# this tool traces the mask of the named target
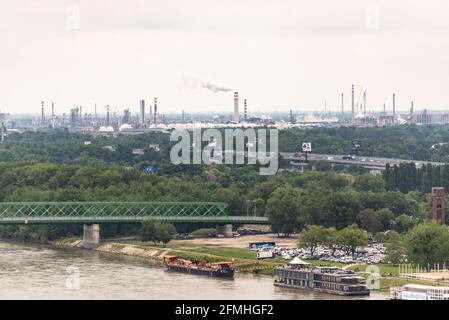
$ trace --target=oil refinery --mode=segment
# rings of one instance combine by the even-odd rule
[[[80,105],[69,108],[68,112],[56,112],[57,106],[53,101],[49,103],[44,101],[40,101],[40,114],[33,116],[18,116],[5,113],[0,113],[3,134],[7,132],[34,130],[49,130],[59,128],[66,128],[72,132],[83,132],[104,135],[129,134],[136,134],[148,132],[161,132],[175,128],[190,129],[199,126],[207,128],[222,127],[251,127],[270,126],[282,129],[295,127],[300,128],[332,126],[354,126],[363,127],[400,125],[410,123],[419,125],[438,124],[449,124],[449,112],[440,112],[432,114],[426,107],[416,113],[413,100],[410,101],[410,106],[408,112],[398,112],[396,105],[396,93],[392,93],[390,111],[385,102],[381,108],[367,104],[367,91],[361,86],[360,91],[356,96],[355,86],[351,85],[350,112],[345,111],[345,94],[341,92],[341,112],[329,111],[326,103],[323,111],[309,112],[295,111],[293,107],[287,112],[279,112],[263,113],[253,110],[247,98],[243,99],[243,110],[240,109],[240,101],[239,92],[235,91],[233,95],[233,107],[229,106],[230,113],[189,113],[182,110],[178,113],[164,113],[163,108],[158,103],[158,96],[152,99],[153,103],[148,105],[145,99],[136,99],[136,106],[123,108],[113,107],[109,105],[98,107],[96,103],[89,109]],[[131,109],[138,110],[132,113]]]

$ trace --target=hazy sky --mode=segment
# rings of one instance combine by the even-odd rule
[[[59,114],[75,105],[82,105],[85,112],[92,112],[95,101],[100,112],[107,103],[119,110],[128,107],[137,112],[139,99],[144,98],[151,104],[154,96],[158,97],[160,112],[203,111],[233,111],[233,92],[215,93],[206,89],[183,86],[183,75],[208,78],[230,86],[240,92],[241,98],[247,98],[249,111],[297,110],[324,109],[325,99],[330,110],[340,110],[340,93],[345,91],[346,111],[350,108],[350,86],[356,84],[356,101],[362,85],[367,91],[368,109],[381,110],[384,101],[391,108],[391,94],[395,90],[399,109],[407,110],[413,98],[416,108],[449,109],[449,0],[342,0],[338,1],[262,0],[129,0],[125,1],[111,0],[0,0],[0,109],[10,113],[39,112],[42,99],[48,107],[53,100]]]

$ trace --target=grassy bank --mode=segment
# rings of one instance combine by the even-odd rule
[[[276,266],[285,265],[288,261],[279,257],[273,259],[261,260],[257,260],[256,256],[256,252],[241,248],[210,246],[199,245],[188,243],[171,242],[166,246],[159,245],[149,242],[143,242],[133,241],[129,242],[105,242],[114,247],[115,250],[111,251],[99,250],[119,254],[129,254],[160,261],[164,254],[175,255],[188,260],[195,260],[211,262],[226,261],[232,261],[239,272],[249,272],[273,275],[273,271]],[[400,286],[411,283],[430,285],[445,285],[441,283],[429,281],[404,279],[399,277],[399,270],[398,265],[390,264],[384,264],[372,265],[360,264],[350,265],[339,263],[316,260],[306,260],[312,266],[335,266],[354,271],[366,278],[371,274],[369,268],[377,267],[381,276],[379,291],[388,292],[389,288],[395,286]],[[68,238],[59,242],[60,245],[65,245],[70,246],[72,240],[80,240],[75,238]]]
[[[132,244],[142,248],[149,248],[163,250],[161,249],[168,250],[169,254],[175,255],[187,260],[198,260],[211,262],[224,261],[233,261],[239,269],[247,271],[253,271],[259,273],[272,274],[274,267],[287,264],[288,261],[279,257],[273,259],[257,260],[256,256],[256,252],[241,248],[220,247],[210,246],[204,246],[189,244],[170,243],[165,247],[152,244],[154,243],[137,242]],[[341,267],[345,264],[316,260],[308,260],[307,262],[314,266],[336,266]]]

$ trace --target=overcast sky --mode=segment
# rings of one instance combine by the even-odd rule
[[[329,110],[340,111],[340,94],[345,91],[346,111],[350,109],[350,89],[353,82],[356,86],[356,101],[362,86],[367,90],[368,109],[381,110],[384,102],[391,108],[391,93],[396,92],[398,109],[407,110],[413,98],[416,108],[449,109],[449,0],[342,0],[338,1],[262,0],[129,0],[125,1],[111,0],[0,0],[0,109],[10,113],[39,112],[41,100],[48,106],[54,100],[57,113],[67,112],[74,105],[82,105],[85,112],[93,112],[95,102],[100,112],[106,103],[120,110],[126,107],[137,112],[139,99],[144,98],[151,104],[154,96],[158,97],[160,112],[203,111],[233,111],[233,92],[213,92],[207,89],[185,85],[184,77],[212,79],[239,91],[241,98],[247,98],[249,111],[299,110],[324,109],[325,99]]]

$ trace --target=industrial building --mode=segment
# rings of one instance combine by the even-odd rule
[[[337,112],[333,114],[327,109],[327,102],[323,112],[307,113],[295,112],[290,107],[284,115],[280,111],[271,115],[255,111],[257,106],[250,112],[247,98],[243,98],[243,111],[240,115],[240,92],[230,89],[225,92],[233,92],[233,104],[231,108],[231,97],[229,97],[228,112],[219,115],[215,114],[208,115],[200,114],[193,116],[190,112],[187,120],[185,109],[175,117],[161,113],[158,97],[154,97],[152,105],[147,106],[145,99],[139,99],[134,107],[126,106],[121,107],[106,105],[102,114],[97,114],[97,104],[94,105],[95,110],[94,114],[85,112],[80,104],[67,109],[68,113],[63,112],[58,114],[55,109],[55,103],[51,101],[51,115],[46,115],[45,110],[46,102],[41,100],[39,114],[33,118],[31,126],[27,125],[20,127],[27,130],[67,128],[72,131],[107,134],[135,134],[147,132],[158,132],[180,127],[192,126],[196,121],[204,127],[233,127],[274,126],[281,129],[285,129],[293,127],[302,128],[322,126],[357,126],[361,127],[378,126],[390,126],[411,123],[419,125],[428,125],[434,123],[449,124],[449,113],[437,114],[435,122],[431,113],[427,108],[415,113],[413,100],[407,113],[397,112],[397,93],[392,93],[390,110],[384,102],[382,111],[373,111],[379,107],[369,105],[367,90],[363,87],[358,88],[352,83],[350,96],[351,110],[345,114],[344,103],[345,92],[341,92],[341,114]],[[6,115],[1,113],[0,117],[7,130],[15,128],[16,123],[6,120]]]

